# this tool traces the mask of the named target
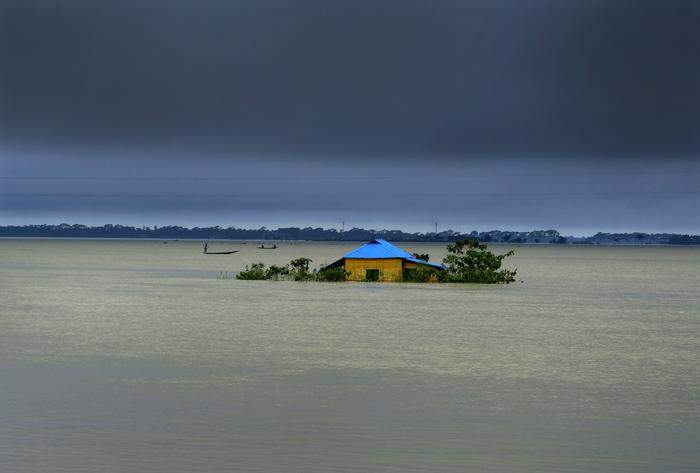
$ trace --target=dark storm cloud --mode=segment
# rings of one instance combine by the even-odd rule
[[[605,0],[351,1],[170,1],[4,0],[0,9],[0,138],[9,145],[160,146],[227,154],[232,153],[336,157],[414,156],[455,160],[502,155],[617,159],[644,156],[682,159],[696,156],[700,148],[700,9],[694,0],[624,1]]]
[[[554,228],[573,233],[618,230],[699,232],[700,180],[700,4],[692,0],[475,0],[471,1],[313,0],[0,0],[0,223],[81,223],[267,225],[351,225],[430,230],[434,220],[457,230],[501,228]]]

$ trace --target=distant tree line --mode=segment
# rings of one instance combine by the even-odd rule
[[[455,242],[467,238],[487,243],[534,244],[615,244],[636,245],[659,244],[686,245],[700,245],[700,236],[663,233],[656,234],[638,233],[598,233],[589,237],[561,236],[557,230],[539,230],[523,232],[494,230],[485,232],[460,233],[450,230],[440,232],[414,233],[397,230],[378,230],[355,228],[343,231],[316,227],[298,227],[246,229],[233,227],[197,227],[167,226],[139,227],[109,224],[100,226],[90,226],[78,224],[60,224],[58,225],[14,225],[0,226],[0,237],[53,237],[76,238],[128,238],[183,239],[280,240],[337,241],[366,241],[379,238],[397,242]]]
[[[700,235],[681,235],[675,234],[670,236],[669,240],[669,244],[678,245],[700,245]]]

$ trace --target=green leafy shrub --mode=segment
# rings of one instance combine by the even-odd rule
[[[309,266],[312,261],[310,258],[302,257],[290,261],[289,266],[295,270],[302,271],[309,271]]]
[[[350,273],[342,267],[327,268],[329,269],[320,270],[315,273],[315,280],[325,282],[339,282],[346,281]]]
[[[287,265],[283,266],[279,266],[272,264],[265,272],[265,279],[272,280],[278,280],[285,279],[285,275],[286,276],[290,274],[290,270]]]
[[[444,274],[439,276],[438,280],[442,282],[471,283],[484,283],[493,284],[502,283],[506,284],[515,281],[516,270],[501,269],[502,263],[504,259],[514,254],[513,250],[501,255],[497,255],[487,250],[487,245],[472,239],[465,239],[448,245],[448,255],[444,258],[443,262],[447,269]]]
[[[265,264],[261,262],[252,264],[250,267],[247,266],[241,271],[236,275],[236,279],[245,280],[262,280],[269,279],[267,276],[267,272],[265,269]]]
[[[308,258],[298,258],[285,265],[271,265],[267,268],[263,262],[256,263],[246,267],[236,275],[236,279],[245,280],[283,280],[308,281],[316,279],[316,272],[309,271],[309,265],[312,260]]]
[[[404,270],[403,278],[404,282],[410,282],[423,283],[430,282],[434,280],[438,280],[438,272],[443,272],[432,268],[423,266],[417,266],[419,267]]]
[[[292,260],[289,264],[290,268],[290,274],[294,281],[308,281],[314,279],[314,274],[310,272],[309,268],[312,260],[308,258],[303,257]]]

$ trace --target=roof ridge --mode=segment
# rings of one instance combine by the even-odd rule
[[[396,258],[441,268],[443,267],[441,264],[420,260],[405,250],[390,243],[385,240],[379,239],[374,239],[369,242],[343,255],[343,258],[347,258],[372,259],[376,258],[381,259],[387,259]]]
[[[413,256],[406,251],[382,239],[374,239],[369,242],[345,254],[344,257],[354,258],[398,258],[403,259],[410,258]]]
[[[400,258],[405,258],[404,254],[408,253],[404,251],[392,244],[385,240],[381,239],[382,240],[377,240],[379,243],[381,245],[388,251],[392,254]]]

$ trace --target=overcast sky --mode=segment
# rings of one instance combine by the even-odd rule
[[[693,0],[434,0],[430,1],[212,0],[0,0],[0,223],[97,223],[263,226],[357,226],[429,231],[436,219],[441,229],[469,230],[558,228],[565,233],[582,234],[598,231],[662,231],[700,233],[700,3]]]

